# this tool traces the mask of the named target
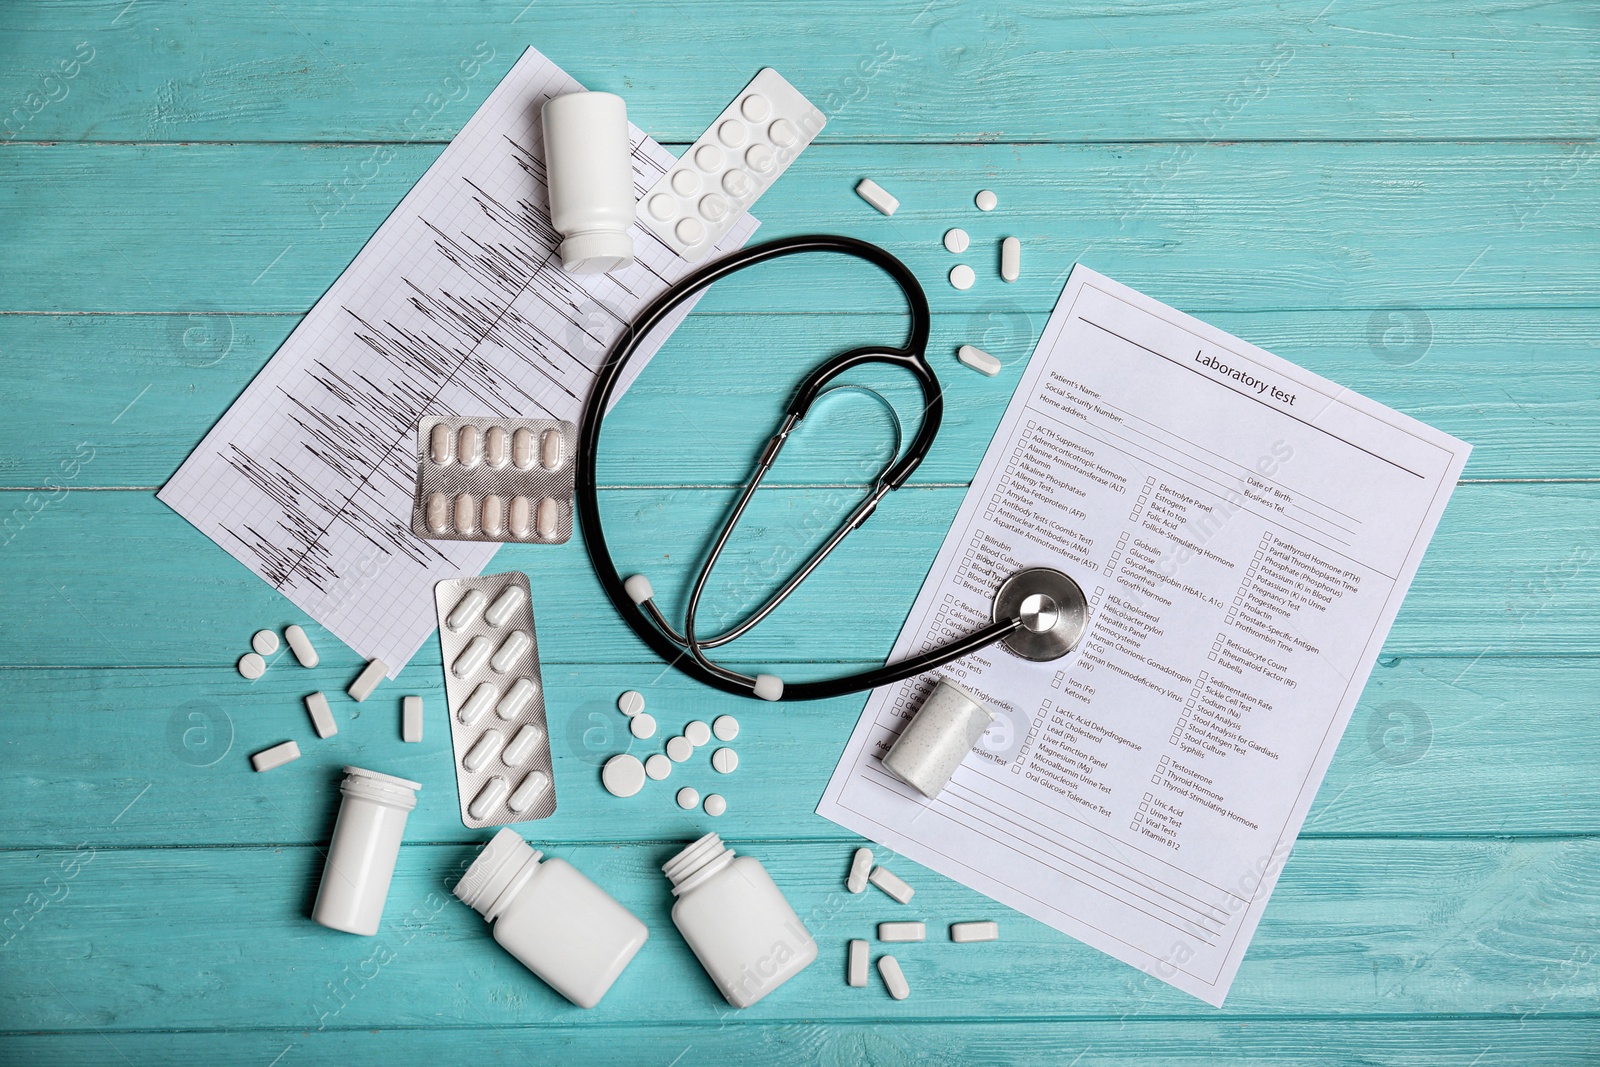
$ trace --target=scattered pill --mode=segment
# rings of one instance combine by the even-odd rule
[[[904,904],[909,902],[914,894],[915,890],[897,876],[881,865],[874,868],[868,878],[869,882],[882,890],[898,902]]]
[[[285,629],[285,639],[297,661],[302,667],[311,668],[316,667],[319,662],[319,657],[305,631],[299,625],[291,625]]]
[[[498,673],[505,673],[515,667],[532,645],[531,635],[525,630],[514,630],[507,636],[490,661],[491,668]]]
[[[526,593],[521,585],[513,583],[506,587],[485,612],[485,619],[491,626],[500,627],[523,605]]]
[[[632,735],[642,740],[651,738],[656,734],[657,724],[655,718],[647,713],[641,713],[632,717],[629,721],[629,728]]]
[[[419,695],[407,695],[402,700],[402,741],[414,743],[422,741],[423,731],[423,698]]]
[[[629,754],[624,753],[611,757],[602,768],[602,783],[606,790],[616,796],[625,798],[635,795],[643,787],[645,776],[643,764],[635,757]]]
[[[468,625],[470,625],[487,601],[486,595],[480,589],[471,589],[466,593],[447,617],[446,623],[450,630],[457,631]]]
[[[437,465],[442,465],[450,462],[452,451],[452,438],[448,425],[441,422],[432,427],[429,437],[430,444],[429,455],[431,461]]]
[[[301,753],[296,742],[289,740],[252,755],[251,761],[255,771],[262,772],[277,768],[300,757]]]
[[[719,817],[727,811],[727,803],[724,797],[715,793],[706,796],[703,803],[703,809],[708,816]]]
[[[526,709],[538,692],[538,688],[531,679],[524,677],[517,680],[496,707],[496,714],[502,719],[508,720],[515,719]]]
[[[892,216],[899,206],[899,201],[871,179],[862,179],[855,188],[858,195],[885,216]]]
[[[543,770],[534,770],[528,774],[521,784],[507,799],[507,807],[514,813],[520,813],[529,810],[548,787],[550,782],[549,776]]]
[[[555,428],[549,428],[544,431],[541,438],[541,447],[540,458],[541,466],[548,471],[553,471],[561,465],[564,453],[564,445],[562,432]]]
[[[684,735],[696,748],[708,743],[711,738],[711,729],[704,721],[695,720],[688,723],[684,729]]]
[[[925,923],[918,921],[895,921],[878,923],[878,940],[885,942],[921,942],[926,940]]]
[[[868,878],[873,866],[873,854],[870,849],[863,847],[857,849],[853,855],[851,867],[847,880],[847,890],[855,895],[864,892],[868,882]]]
[[[529,497],[519,495],[512,498],[508,510],[508,523],[511,534],[519,538],[526,538],[532,530],[532,503]]]
[[[429,493],[426,506],[426,522],[429,530],[436,534],[442,534],[450,531],[451,525],[451,508],[450,499],[444,494],[437,492]]]
[[[489,763],[500,751],[505,739],[503,733],[497,729],[490,729],[485,731],[471,747],[462,759],[462,765],[467,771],[475,773]]]
[[[512,461],[514,466],[519,469],[528,469],[532,467],[534,459],[534,444],[532,431],[526,427],[519,427],[512,435]]]
[[[730,715],[723,715],[716,718],[712,724],[712,730],[715,737],[723,741],[732,741],[737,737],[740,729],[737,719]]]
[[[712,767],[718,772],[724,774],[732,773],[738,766],[738,756],[736,751],[730,748],[719,748],[713,753],[711,761]]]
[[[498,687],[488,682],[479,684],[458,710],[457,715],[460,722],[469,727],[475,725],[497,701],[500,695]]]
[[[699,794],[695,788],[686,786],[678,790],[675,797],[677,805],[684,810],[690,810],[696,808],[699,803]]]
[[[503,533],[505,525],[506,509],[506,502],[504,497],[497,494],[489,494],[483,498],[481,509],[481,528],[484,534],[497,536]]]
[[[243,655],[237,662],[237,671],[244,678],[252,681],[262,677],[266,669],[266,665],[262,656],[254,652],[250,652]]]
[[[337,734],[337,725],[325,695],[320,691],[307,695],[304,699],[305,706],[319,738],[326,738]]]
[[[909,986],[897,961],[893,956],[885,955],[878,958],[877,965],[880,974],[891,997],[897,1000],[903,1000],[907,998],[910,991]]]
[[[994,210],[998,203],[998,197],[993,191],[985,189],[978,192],[975,197],[975,204],[980,211],[988,212]]]
[[[384,678],[387,672],[387,666],[382,660],[373,658],[346,690],[348,695],[358,703],[367,699]]]
[[[658,753],[652,755],[646,760],[644,765],[647,776],[653,780],[665,780],[670,774],[673,766],[672,761],[662,754]]]
[[[485,432],[484,457],[486,465],[492,468],[503,467],[509,457],[509,436],[505,428],[497,425],[491,427]]]
[[[1008,283],[1017,281],[1020,276],[1020,261],[1021,247],[1019,238],[1012,236],[1004,239],[1001,246],[1001,258],[1000,271],[1002,279]]]
[[[477,427],[469,424],[461,427],[458,432],[457,445],[457,463],[468,467],[475,466],[479,458],[479,432]]]
[[[264,629],[256,632],[252,637],[251,644],[254,651],[263,657],[276,653],[281,645],[276,631]]]
[[[509,787],[505,778],[495,774],[489,779],[468,807],[468,815],[475,819],[484,819],[498,806],[505,797]]]
[[[477,529],[478,514],[477,502],[470,493],[460,493],[455,498],[453,506],[453,523],[457,533],[472,534]]]
[[[999,940],[998,924],[994,921],[976,921],[951,924],[949,929],[951,942],[959,943],[990,942]]]
[[[646,704],[644,696],[637,691],[630,690],[623,693],[618,699],[617,703],[619,711],[630,718],[645,710]]]
[[[949,273],[949,283],[956,289],[962,291],[968,290],[974,285],[976,278],[975,270],[969,265],[965,264],[956,264]]]
[[[486,636],[480,634],[473,637],[457,658],[452,666],[452,672],[459,678],[465,678],[480,669],[488,659],[492,650],[492,644]]]
[[[951,228],[944,233],[943,244],[948,251],[954,254],[960,254],[966,251],[970,244],[970,238],[967,232],[960,228]]]
[[[544,736],[544,731],[537,723],[528,723],[521,728],[502,753],[502,762],[509,767],[521,766],[533,752],[535,747]]]
[[[869,956],[869,945],[865,939],[853,939],[848,943],[847,984],[852,987],[864,987],[867,983]]]
[[[669,739],[666,744],[666,755],[675,762],[683,762],[692,757],[694,747],[687,738],[680,735]]]
[[[1002,366],[999,360],[990,354],[971,345],[961,345],[957,353],[958,359],[962,364],[987,376],[993,376],[997,374]]]

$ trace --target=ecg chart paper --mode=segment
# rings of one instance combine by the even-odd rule
[[[1076,580],[1089,600],[1087,630],[1075,650],[1056,661],[1028,662],[994,645],[955,662],[943,671],[988,702],[997,717],[938,798],[930,801],[888,775],[880,760],[933,685],[929,675],[873,690],[817,812],[1216,1006],[1221,1005],[1471,447],[1079,265],[1073,271],[891,654],[900,660],[987,624],[997,586],[1023,567],[1053,567]]]
[[[634,225],[635,263],[611,274],[577,276],[562,271],[546,199],[540,112],[545,99],[584,88],[533,48],[528,50],[157,496],[363,657],[381,659],[395,676],[435,628],[433,585],[440,579],[479,575],[500,546],[495,543],[423,540],[409,530],[415,477],[415,424],[425,414],[578,420],[589,388],[613,341],[641,307],[693,268],[645,228]],[[676,157],[630,126],[636,196],[654,186]],[[692,300],[642,347],[621,384],[626,387],[692,306]],[[758,223],[746,214],[717,247],[721,253],[742,246]]]

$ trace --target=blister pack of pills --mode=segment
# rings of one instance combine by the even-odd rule
[[[564,543],[572,537],[576,426],[570,422],[546,419],[519,420],[490,417],[429,416],[419,420],[417,435],[417,481],[412,518],[412,532],[427,539],[528,543]]]
[[[704,257],[824,127],[826,117],[773,68],[763,68],[642,200],[639,220],[685,260],[695,263]]]
[[[467,827],[478,828],[549,817],[557,808],[528,578],[521,571],[440,582],[434,588],[462,820]]]

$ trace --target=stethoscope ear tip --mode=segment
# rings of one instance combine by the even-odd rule
[[[626,579],[623,584],[626,593],[635,605],[641,605],[653,599],[654,595],[652,584],[647,577],[641,574],[635,574]]]

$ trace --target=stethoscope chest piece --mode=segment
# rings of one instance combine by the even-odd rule
[[[993,604],[993,619],[997,621],[1021,617],[1022,625],[1003,638],[1001,643],[1007,650],[1024,659],[1042,661],[1058,659],[1076,647],[1087,629],[1088,603],[1078,584],[1065,574],[1049,568],[1031,568],[1015,573],[1000,587]]]

